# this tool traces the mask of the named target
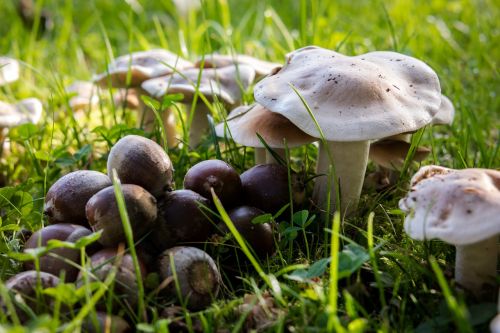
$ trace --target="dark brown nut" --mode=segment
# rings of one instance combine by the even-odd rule
[[[186,302],[186,306],[190,309],[197,310],[207,307],[216,298],[219,291],[221,281],[221,277],[216,265],[212,258],[205,252],[197,248],[179,246],[164,251],[159,257],[159,270],[160,276],[163,280],[173,278],[175,268],[175,274],[178,280],[171,283],[166,291],[168,295],[175,298],[179,297],[176,286],[177,283],[180,291],[181,302]]]
[[[240,178],[242,182],[243,194],[245,204],[262,210],[267,213],[275,214],[282,208],[289,203],[290,199],[288,183],[288,173],[286,168],[277,164],[262,164],[253,167],[241,174]]]
[[[80,170],[68,174],[62,177],[51,186],[46,195],[45,202],[44,213],[47,217],[50,224],[60,223],[66,223],[79,224],[84,226],[88,226],[85,214],[85,206],[88,200],[96,193],[102,189],[111,185],[111,182],[107,175],[96,171],[84,170]]]
[[[82,323],[82,331],[89,333],[101,333],[105,332],[112,333],[127,333],[132,332],[132,329],[128,323],[122,318],[118,316],[114,315],[109,315],[104,312],[97,312],[94,314],[88,316]]]
[[[39,259],[40,270],[54,275],[59,276],[62,271],[65,271],[65,282],[71,282],[75,281],[79,271],[78,265],[80,265],[80,250],[61,247],[51,250]],[[57,240],[71,242],[75,242],[79,239],[93,233],[88,229],[79,225],[61,223],[59,224],[51,225],[41,229],[34,233],[28,240],[25,245],[25,249],[33,249],[42,246],[46,246],[49,240]],[[35,270],[34,263],[30,261],[24,262],[24,268],[28,270]]]
[[[242,190],[241,180],[239,175],[234,168],[225,162],[220,160],[205,160],[191,167],[187,172],[184,179],[184,188],[198,193],[211,201],[212,201],[212,195],[210,189],[212,188],[225,207],[231,207],[239,202]]]
[[[117,174],[121,182],[125,184],[135,184],[142,187],[156,197],[163,195],[163,192],[172,190],[173,170],[172,164],[169,157],[163,148],[155,142],[149,139],[135,135],[128,135],[119,140],[112,148],[108,156],[107,167],[108,175],[112,178],[112,170],[116,169]]]
[[[113,186],[111,186],[96,193],[88,202],[86,206],[86,212],[89,223],[94,231],[104,230],[98,242],[105,246],[110,247],[126,242],[125,234],[122,223],[117,203]],[[131,184],[123,184],[122,189],[126,206],[135,241],[153,229],[152,228],[157,217],[157,210],[156,199],[148,192],[140,186]]]
[[[270,223],[253,223],[253,220],[257,217],[266,214],[261,210],[255,207],[241,206],[230,211],[228,215],[238,231],[259,257],[264,258],[273,254],[275,250],[275,244],[273,236],[273,229]],[[222,221],[219,225],[219,229],[226,232],[230,232],[227,227]]]
[[[209,201],[197,193],[190,190],[177,190],[167,193],[164,197],[159,200],[158,218],[156,222],[155,231],[151,233],[145,241],[151,243],[152,250],[157,254],[166,249],[182,243],[196,243],[206,241],[213,231],[213,226],[211,222],[207,217],[201,207],[204,206],[209,206]]]
[[[114,282],[114,294],[127,302],[130,306],[134,306],[137,304],[138,296],[138,283],[134,267],[132,256],[128,253],[123,255],[120,262],[116,263],[117,252],[117,248],[106,248],[99,251],[90,257],[91,274],[89,274],[90,281],[93,281],[92,276],[103,282],[115,267],[117,270]],[[146,276],[147,272],[144,265],[138,256],[142,280]],[[79,272],[77,285],[83,285],[83,273]]]
[[[7,288],[14,296],[17,302],[23,302],[36,314],[38,313],[49,312],[50,308],[53,304],[53,299],[50,297],[43,294],[41,290],[56,287],[60,281],[58,277],[48,273],[31,270],[29,271],[21,272],[10,278],[5,284]],[[21,322],[24,322],[28,320],[30,316],[20,306],[16,306],[16,312]],[[0,299],[0,307],[5,313],[6,309],[5,304],[3,299]],[[40,287],[40,292],[37,294],[37,288]]]

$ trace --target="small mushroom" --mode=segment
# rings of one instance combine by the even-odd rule
[[[90,314],[82,323],[82,327],[83,331],[90,333],[100,333],[104,332],[109,333],[131,333],[132,329],[128,323],[122,318],[118,316],[114,315],[110,315],[104,312],[99,311],[94,314]]]
[[[206,214],[202,209],[203,206],[209,207],[210,201],[199,194],[190,190],[178,190],[167,193],[164,197],[159,199],[158,206],[158,217],[155,228],[144,241],[151,252],[156,254],[176,245],[188,243],[198,243],[206,241],[213,231],[213,226]]]
[[[99,191],[111,185],[111,182],[107,175],[96,171],[86,170],[79,170],[65,175],[55,182],[49,189],[45,198],[44,215],[47,216],[49,223],[53,224],[58,223],[69,223],[78,224],[89,227],[85,213],[85,206],[90,198]]]
[[[43,111],[42,103],[37,98],[27,98],[14,105],[0,101],[0,142],[3,142],[8,128],[17,126],[28,123],[36,124],[39,121]]]
[[[155,142],[149,139],[135,135],[127,135],[119,140],[112,148],[109,154],[107,164],[107,169],[108,175],[112,175],[112,170],[115,169],[121,182],[125,184],[135,184],[141,186],[155,196],[160,196],[166,191],[171,190],[173,178],[173,167],[169,157],[163,148]]]
[[[50,250],[47,254],[39,258],[39,266],[40,270],[58,276],[65,270],[65,282],[74,282],[79,272],[80,258],[80,251],[77,249],[73,249],[62,247]],[[90,230],[80,225],[61,223],[59,224],[51,225],[43,228],[35,232],[28,240],[25,244],[25,249],[34,249],[41,246],[46,246],[49,240],[57,240],[75,243],[79,239],[91,234]],[[25,270],[35,270],[34,262],[28,261],[24,263]]]
[[[246,240],[258,257],[264,258],[273,254],[275,250],[275,244],[273,234],[273,229],[270,223],[253,223],[254,219],[266,213],[258,208],[247,206],[242,206],[235,208],[228,212],[229,217],[238,231],[242,236]],[[219,230],[226,233],[230,231],[222,221],[219,225]]]
[[[2,56],[0,56],[0,86],[17,81],[19,78],[20,69],[19,62],[14,59]]]
[[[113,294],[117,296],[120,299],[125,301],[132,307],[137,304],[138,296],[138,285],[132,256],[130,254],[126,253],[121,256],[121,260],[117,262],[118,252],[116,248],[106,248],[97,252],[90,257],[90,267],[91,271],[89,275],[91,281],[94,281],[94,276],[99,281],[105,281],[106,279],[113,269],[116,269],[116,273],[114,281],[114,285]],[[147,272],[143,264],[139,259],[139,266],[141,273],[141,277],[144,278]],[[83,274],[81,271],[78,277],[78,285],[83,284]]]
[[[205,96],[209,102],[220,101],[225,105],[234,106],[240,104],[243,96],[242,92],[246,91],[251,84],[255,76],[255,72],[250,66],[244,65],[237,66],[229,66],[218,69],[200,69],[196,68],[183,70],[175,74],[145,81],[141,87],[152,97],[160,100],[167,94],[183,93],[183,98],[182,103],[186,105],[189,120],[191,109],[191,105],[196,95],[201,94]],[[194,147],[200,143],[202,137],[208,129],[208,121],[207,117],[210,113],[209,107],[199,98],[193,116],[193,120],[189,129],[189,144]]]
[[[221,276],[214,261],[206,252],[194,247],[178,246],[165,251],[159,256],[158,263],[160,277],[164,280],[178,278],[171,282],[166,291],[169,296],[179,298],[181,303],[185,302],[186,306],[190,309],[195,310],[199,310],[204,308],[211,304],[218,294],[221,282]],[[179,295],[176,291],[179,290]]]
[[[286,205],[290,202],[290,193],[288,184],[288,172],[286,167],[276,164],[261,164],[253,167],[242,173],[240,177],[241,178],[243,193],[243,202],[250,206],[256,207],[267,213],[275,214]],[[294,188],[292,183],[292,189]]]
[[[486,286],[491,285],[496,286],[495,280],[498,262],[497,244],[500,231],[500,171],[484,169],[473,169],[455,170],[437,166],[428,166],[421,168],[411,179],[411,189],[407,196],[399,201],[399,207],[407,214],[404,225],[406,233],[413,239],[426,240],[437,238],[456,246],[455,276],[456,282],[479,298],[491,296],[491,291]]]
[[[36,313],[39,313],[42,307],[46,310],[50,308],[53,304],[53,301],[50,297],[43,294],[40,289],[55,288],[60,282],[58,277],[49,273],[31,270],[16,274],[5,282],[6,289],[13,294],[16,303],[24,303],[30,309]],[[31,317],[22,306],[16,306],[16,312],[21,322],[25,322]],[[0,308],[4,312],[8,312],[3,299],[0,299]]]
[[[274,157],[268,152],[263,144],[258,138],[257,133],[260,135],[267,145],[275,151],[281,158],[285,159],[285,147],[291,148],[311,143],[317,140],[317,139],[305,133],[301,130],[285,117],[277,113],[271,112],[261,105],[256,103],[249,106],[241,106],[233,110],[228,116],[225,122],[218,124],[215,128],[217,136],[222,137],[231,137],[236,143],[251,147],[255,147],[255,164],[277,163]]]
[[[238,64],[251,66],[255,71],[257,80],[265,76],[270,74],[276,68],[281,66],[280,64],[266,61],[251,56],[239,54],[230,55],[212,54],[208,54],[198,60],[195,64],[196,67],[201,67],[203,62],[203,68],[220,68]]]
[[[318,138],[325,137],[326,144],[320,144],[319,158],[317,163],[319,176],[316,180],[313,199],[323,210],[329,205],[342,212],[351,213],[355,210],[360,195],[367,163],[370,140],[378,139],[398,134],[417,130],[430,123],[441,105],[441,92],[439,80],[436,73],[422,61],[405,55],[393,52],[372,52],[352,57],[314,46],[309,46],[295,51],[289,54],[286,64],[279,70],[261,80],[254,89],[255,101],[269,110],[285,116],[295,125],[309,135]],[[330,188],[326,179],[332,162],[334,166],[335,176],[339,181],[341,197],[341,207],[335,207],[335,198],[337,182],[333,181]],[[314,118],[312,118],[298,94],[305,100]],[[330,203],[326,201],[328,192],[331,192]],[[299,94],[294,91],[293,86]]]
[[[103,230],[102,234],[98,241],[105,246],[115,246],[121,243],[125,243],[126,239],[117,203],[113,185],[98,192],[88,200],[85,210],[87,218],[92,230],[96,231]],[[131,184],[123,184],[122,188],[124,199],[133,233],[134,239],[137,240],[153,229],[157,215],[157,210],[156,199],[148,192],[140,186]]]
[[[89,109],[93,106],[97,105],[100,99],[98,92],[98,87],[93,84],[95,83],[84,81],[75,81],[70,85],[66,87],[65,91],[69,97],[69,105],[73,112],[78,113]]]
[[[133,110],[137,110],[141,108],[141,103],[138,89],[131,88],[127,89],[126,88],[122,88],[113,94],[113,101],[116,106],[122,106]]]
[[[232,166],[225,162],[220,160],[205,160],[191,167],[187,172],[184,178],[184,188],[198,193],[211,201],[212,201],[211,188],[212,188],[225,207],[229,207],[233,206],[240,201],[241,193],[242,189],[240,176]]]

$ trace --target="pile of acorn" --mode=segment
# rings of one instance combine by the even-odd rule
[[[120,182],[143,277],[149,272],[157,272],[163,282],[173,279],[174,269],[181,295],[173,283],[167,283],[160,294],[170,299],[182,298],[187,308],[197,310],[208,306],[217,295],[221,281],[221,275],[214,261],[207,253],[200,249],[212,235],[229,233],[227,226],[217,218],[212,200],[211,187],[227,211],[236,228],[257,255],[262,258],[273,254],[275,250],[275,229],[271,223],[255,223],[255,218],[266,213],[274,214],[289,202],[288,169],[276,164],[258,165],[239,175],[229,164],[220,160],[208,160],[200,162],[189,169],[184,178],[184,189],[173,190],[173,169],[171,161],[162,147],[153,141],[136,135],[128,135],[117,142],[110,151],[107,163],[108,175],[96,171],[82,170],[69,173],[55,182],[47,192],[44,209],[49,225],[33,233],[25,244],[25,250],[47,245],[48,241],[53,239],[73,243],[93,232],[102,231],[97,244],[93,244],[87,248],[92,279],[104,281],[114,265],[120,244],[127,244],[111,178],[114,170]],[[41,256],[37,265],[41,272],[37,275],[34,262],[24,262],[25,271],[11,278],[7,283],[7,287],[14,292],[28,297],[33,296],[37,278],[45,288],[57,285],[61,276],[67,282],[82,284],[81,252],[75,249],[58,247]],[[121,259],[115,279],[114,293],[131,308],[138,302],[137,283],[131,254],[125,253]]]

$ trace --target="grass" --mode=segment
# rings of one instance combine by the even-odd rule
[[[78,79],[87,80],[103,70],[111,58],[133,51],[162,46],[192,61],[209,52],[242,53],[281,63],[286,53],[300,47],[313,44],[351,55],[377,50],[394,50],[422,59],[433,67],[440,77],[443,93],[453,101],[457,112],[453,126],[426,128],[419,143],[431,147],[433,154],[422,163],[458,168],[473,167],[500,168],[500,109],[498,60],[500,56],[499,6],[493,1],[482,0],[432,1],[291,1],[284,4],[280,0],[259,1],[204,0],[201,10],[181,15],[170,1],[36,1],[36,14],[44,8],[52,13],[55,29],[43,32],[38,14],[32,26],[25,27],[17,14],[14,1],[1,1],[0,53],[22,60],[22,80],[0,89],[0,100],[11,102],[28,97],[38,97],[44,102],[45,114],[40,125],[26,125],[10,130],[11,153],[2,157],[1,170],[7,185],[0,189],[0,277],[3,282],[21,269],[20,256],[8,255],[20,251],[19,229],[37,230],[45,223],[41,213],[45,191],[63,174],[80,169],[106,170],[106,158],[110,148],[121,136],[131,133],[151,135],[134,128],[136,114],[106,100],[76,122],[63,87]],[[277,256],[257,264],[258,272],[241,263],[237,279],[225,275],[221,299],[204,311],[183,316],[193,332],[197,321],[206,332],[244,329],[250,314],[237,314],[232,310],[243,301],[244,293],[260,294],[271,292],[276,310],[265,309],[265,331],[278,332],[366,331],[401,332],[485,331],[496,309],[493,303],[477,303],[453,288],[454,248],[437,241],[415,243],[405,235],[402,228],[403,217],[396,204],[406,192],[406,183],[417,167],[409,165],[397,185],[381,193],[366,191],[362,195],[358,216],[336,221],[326,232],[317,221],[308,222],[312,213],[303,213],[309,206],[295,207],[296,218],[282,223],[284,231]],[[45,328],[49,331],[77,331],[85,314],[96,311],[94,305],[112,281],[105,281],[103,285],[81,291],[61,287],[61,308],[35,317],[23,327],[13,318],[0,315],[2,331],[19,332]],[[199,161],[220,156],[242,172],[253,164],[251,150],[233,145],[215,145],[209,135],[196,151],[187,147],[169,149],[169,154],[175,166],[175,180],[179,189],[186,170]],[[142,320],[140,309],[115,308],[120,315],[140,313],[133,317],[140,332],[168,332],[165,320],[160,320],[158,304],[145,297],[144,305],[149,320]],[[289,168],[312,174],[317,149],[310,146],[290,150]],[[227,111],[211,104],[215,123],[222,119]],[[215,256],[221,248],[207,244],[207,250]],[[1,296],[5,298],[5,285],[0,284]],[[249,91],[245,100],[250,103],[253,95]],[[103,98],[112,93],[104,89]]]

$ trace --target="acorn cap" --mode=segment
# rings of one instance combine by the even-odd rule
[[[422,61],[405,55],[393,52],[374,52],[352,57],[314,46],[309,46],[290,53],[287,62],[281,69],[258,83],[254,91],[255,100],[273,112],[279,113],[286,117],[303,131],[314,137],[321,137],[318,129],[299,97],[290,86],[294,86],[307,103],[320,126],[326,139],[330,141],[359,141],[377,139],[416,130],[430,123],[439,109],[441,102],[440,84],[436,73]]]
[[[255,72],[252,67],[245,65],[235,66],[234,65],[216,69],[211,68],[205,69],[193,68],[184,70],[169,76],[165,76],[145,81],[141,87],[151,96],[155,98],[160,99],[167,94],[183,93],[184,97],[183,102],[188,104],[194,97],[197,90],[202,94],[206,96],[209,101],[213,101],[217,99],[227,104],[232,105],[239,104],[242,98],[242,90],[245,91],[251,84],[255,76]]]
[[[276,68],[281,66],[282,64],[265,61],[251,56],[239,54],[229,55],[223,55],[213,53],[215,54],[208,54],[196,61],[195,64],[196,67],[200,67],[203,61],[204,68],[220,68],[228,66],[240,64],[247,65],[251,66],[255,71],[257,77],[261,77],[265,76],[269,74]]]
[[[144,81],[152,78],[170,74],[177,70],[182,70],[186,68],[193,67],[192,63],[179,57],[179,56],[163,49],[155,49],[151,50],[136,52],[118,57],[108,65],[107,71],[94,77],[94,82],[107,87],[109,81],[113,87],[125,87],[129,70],[130,72],[130,87],[138,86]]]
[[[19,78],[20,67],[18,61],[14,59],[6,57],[0,57],[0,86],[17,81]]]
[[[36,124],[40,120],[43,109],[42,103],[36,98],[29,98],[25,99],[14,105],[3,102],[0,101],[0,128],[5,128],[17,126],[27,123],[32,123]]]
[[[296,147],[316,141],[317,139],[305,133],[301,130],[285,117],[280,114],[272,112],[259,104],[256,103],[249,106],[241,106],[233,110],[228,116],[225,122],[218,124],[215,128],[217,136],[222,137],[226,136],[231,138],[237,143],[245,146],[262,148],[264,146],[256,134],[257,132],[271,148],[285,148],[284,138],[288,147]]]
[[[407,196],[399,201],[399,207],[408,214],[405,220],[405,232],[414,239],[420,240],[437,238],[454,245],[462,245],[473,244],[500,234],[500,221],[498,217],[500,213],[500,171],[485,169],[471,169],[455,170],[437,166],[424,166],[411,179],[411,189]]]

